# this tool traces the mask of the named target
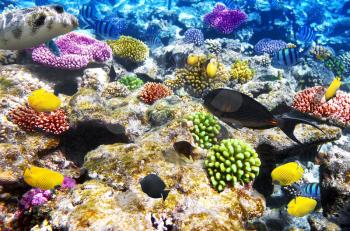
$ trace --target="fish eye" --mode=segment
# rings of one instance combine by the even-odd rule
[[[41,15],[34,21],[34,25],[37,27],[41,27],[40,26],[44,25],[46,17],[45,15]]]
[[[63,7],[59,5],[55,5],[54,8],[55,11],[60,14],[64,12],[64,8]]]

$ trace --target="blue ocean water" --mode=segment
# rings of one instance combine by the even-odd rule
[[[54,129],[59,140],[54,148],[38,148],[38,156],[48,153],[56,156],[45,165],[33,154],[29,162],[61,172],[68,166],[76,171],[70,175],[79,185],[91,179],[97,179],[107,184],[120,193],[131,193],[118,198],[118,206],[131,209],[119,201],[134,202],[132,208],[146,211],[150,225],[135,230],[196,230],[227,230],[199,226],[191,229],[179,220],[192,205],[191,214],[202,213],[215,218],[209,207],[195,207],[193,200],[220,197],[226,199],[229,185],[235,187],[237,183],[242,184],[237,190],[251,190],[246,195],[262,195],[264,211],[260,214],[233,215],[230,209],[222,209],[212,200],[213,210],[231,218],[240,220],[245,230],[350,230],[350,153],[350,137],[348,129],[350,120],[350,0],[226,0],[220,1],[176,0],[0,0],[0,14],[28,8],[61,6],[65,12],[75,16],[79,24],[74,31],[90,36],[102,43],[87,59],[83,45],[70,50],[57,41],[69,33],[62,33],[58,36],[31,47],[21,48],[14,58],[5,51],[0,54],[0,73],[5,74],[28,68],[32,72],[36,82],[47,81],[42,85],[60,97],[74,125],[65,127],[63,132],[54,126],[44,126],[51,118],[35,123],[25,123],[18,118],[26,115],[14,113],[8,103],[0,110],[0,143],[18,144],[24,137],[15,129],[12,136],[7,128],[9,121],[16,122],[19,128],[34,128],[29,130],[44,132],[50,138]],[[91,171],[91,158],[101,165],[103,158],[112,158],[108,150],[97,157],[84,158],[86,154],[104,145],[119,144],[137,144],[149,134],[175,120],[183,113],[199,110],[188,122],[193,139],[177,142],[176,130],[169,132],[170,148],[160,151],[165,164],[194,163],[206,170],[207,181],[192,184],[200,189],[201,184],[211,185],[210,196],[194,195],[192,189],[181,186],[183,178],[170,174],[152,174],[138,190],[165,203],[175,194],[191,194],[191,199],[170,209],[164,204],[149,208],[134,200],[135,187],[128,186],[129,180],[134,183],[144,169],[127,172],[123,183],[110,181],[107,175],[124,175],[116,168],[116,174],[99,166],[97,171]],[[49,219],[54,228],[52,215],[37,213],[37,207],[55,198],[54,188],[44,197],[44,191],[36,190],[43,202],[31,201],[30,209],[22,207],[30,203],[22,199],[30,187],[23,187],[25,179],[18,185],[8,188],[0,170],[0,199],[14,192],[1,206],[11,205],[12,210],[0,215],[0,231],[7,217],[19,215],[19,227],[27,225],[28,219],[32,221],[31,228]],[[302,177],[289,185],[274,185],[271,179],[271,172],[276,166],[296,161],[303,167]],[[79,117],[82,113],[72,109],[77,92],[84,92],[83,88],[91,88],[96,94],[92,100],[97,105],[80,103],[90,114]],[[26,30],[5,23],[12,15],[0,22],[0,45],[8,43],[7,33],[19,38],[18,33]],[[141,40],[146,48],[141,46],[140,51],[128,50],[117,53],[129,45],[126,41],[121,48],[114,48],[114,42],[129,38]],[[287,207],[295,200],[297,195],[316,200],[315,207],[303,214],[312,205],[305,203],[292,208]],[[123,124],[115,123],[118,110],[128,104],[134,105],[124,111],[129,114],[120,116]],[[44,22],[36,18],[29,22],[33,35]],[[186,105],[178,109],[181,113],[171,111],[172,106],[189,100],[198,106]],[[152,93],[144,92],[141,86],[163,84],[168,88],[154,87]],[[0,100],[8,84],[0,74]],[[255,148],[228,139],[242,137]],[[288,186],[295,183],[301,185],[297,194]],[[56,230],[76,230],[65,223]],[[89,230],[104,230],[97,221]],[[150,157],[140,157],[138,164],[148,163]],[[293,178],[296,173],[292,171],[279,177]],[[153,211],[163,206],[167,208],[156,216]],[[162,98],[166,98],[163,105],[152,106]],[[120,97],[131,96],[131,100],[119,102]],[[27,75],[14,81],[26,81]],[[198,156],[192,154],[198,149],[202,150]],[[94,114],[95,107],[104,112]],[[173,156],[180,151],[185,157]],[[162,133],[155,137],[160,140],[164,138]],[[72,202],[72,207],[77,206],[80,202]],[[139,196],[135,196],[139,202],[144,199]],[[135,101],[145,104],[134,106]],[[107,50],[112,48],[109,59]],[[105,97],[102,104],[98,97]],[[244,199],[238,203],[250,203]],[[21,106],[29,107],[28,101]],[[204,110],[211,115],[201,114]],[[228,141],[216,146],[223,140]]]

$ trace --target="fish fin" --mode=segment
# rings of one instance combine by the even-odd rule
[[[164,202],[168,196],[168,195],[170,191],[171,190],[164,190],[161,194],[161,195],[163,199]]]
[[[297,125],[301,123],[307,124],[316,128],[325,134],[325,132],[320,128],[309,120],[308,116],[294,110],[293,110],[289,112],[285,114],[284,114],[277,118],[278,122],[278,126],[288,137],[294,141],[299,144],[301,144],[301,142],[296,138],[294,134],[294,130],[296,126]],[[300,117],[305,117],[303,118]]]
[[[45,44],[50,51],[56,56],[60,56],[60,51],[58,47],[54,41],[52,40],[50,40],[45,43]]]

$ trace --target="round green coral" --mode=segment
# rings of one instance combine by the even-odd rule
[[[149,56],[149,49],[147,45],[140,40],[134,38],[129,36],[122,36],[117,40],[108,40],[107,43],[112,49],[114,55],[119,58],[124,59],[131,62],[136,63],[142,62],[146,60]]]
[[[197,112],[187,117],[189,118],[186,118],[194,123],[190,130],[195,141],[201,148],[208,149],[217,143],[217,136],[219,135],[221,127],[216,118],[212,115],[207,113],[201,112]]]
[[[205,166],[207,170],[212,186],[219,192],[223,191],[227,184],[230,183],[234,185],[237,183],[245,184],[251,182],[259,173],[259,169],[261,162],[258,155],[252,147],[247,143],[241,140],[235,139],[226,139],[221,141],[220,145],[215,145],[211,148],[207,157],[205,161]]]
[[[137,77],[133,75],[128,75],[123,77],[117,82],[119,82],[124,85],[130,90],[132,90],[140,88],[143,84],[144,82],[140,79]]]

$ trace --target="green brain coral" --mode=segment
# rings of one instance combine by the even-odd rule
[[[201,148],[208,149],[217,143],[217,136],[219,135],[221,127],[216,118],[212,115],[207,113],[201,112],[197,112],[193,114],[192,114],[187,118],[188,120],[193,122],[193,125],[190,130],[195,141]]]
[[[241,140],[235,139],[226,139],[221,141],[220,145],[214,145],[209,151],[209,153],[205,161],[205,166],[207,170],[212,186],[219,192],[223,191],[227,184],[230,183],[234,185],[237,183],[245,184],[251,182],[259,173],[259,168],[261,164],[260,160],[257,153],[255,151],[249,144]]]
[[[140,40],[134,38],[129,36],[122,36],[117,40],[108,40],[107,43],[112,49],[114,55],[119,58],[124,59],[131,62],[136,63],[142,62],[146,60],[149,56],[149,49],[147,45]]]
[[[143,85],[143,81],[137,77],[133,75],[125,75],[127,76],[123,76],[120,80],[117,81],[124,85],[130,90],[138,89],[139,88]]]

